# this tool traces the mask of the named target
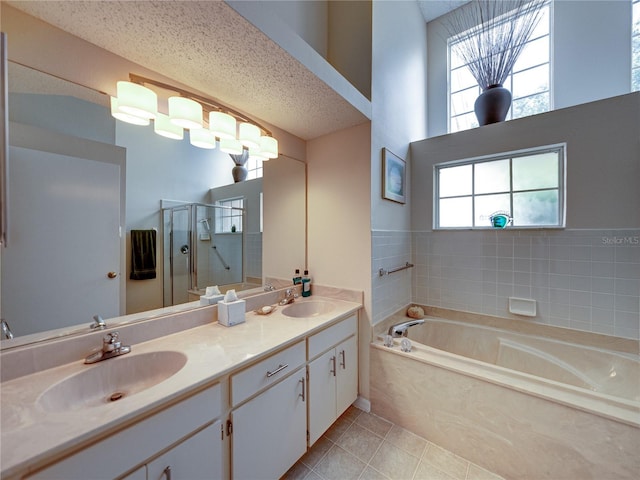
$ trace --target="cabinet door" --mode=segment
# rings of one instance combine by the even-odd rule
[[[337,367],[336,408],[337,418],[356,400],[358,391],[358,367],[357,340],[354,335],[340,344],[336,347]]]
[[[218,421],[187,439],[151,462],[147,464],[147,480],[174,480],[209,479],[222,480],[222,453],[221,422]]]
[[[233,411],[231,415],[233,426],[231,438],[232,446],[232,478],[239,480],[273,480],[281,477],[306,451],[306,377],[304,368],[301,368],[290,376]]]
[[[336,377],[337,365],[336,350],[332,349],[327,352],[309,364],[309,383],[308,387],[309,393],[309,446],[312,446],[334,422],[336,418]]]

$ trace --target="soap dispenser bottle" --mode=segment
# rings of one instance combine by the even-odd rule
[[[302,278],[302,295],[303,297],[307,297],[311,296],[312,293],[311,288],[311,278],[308,273],[308,270],[304,270],[304,274]]]
[[[296,269],[293,278],[293,284],[296,285],[301,284],[302,282],[302,278],[300,274],[300,270],[298,269]]]

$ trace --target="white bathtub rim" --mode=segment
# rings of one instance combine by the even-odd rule
[[[520,336],[540,340],[551,343],[566,345],[583,348],[589,350],[600,352],[605,352],[612,355],[631,360],[640,361],[640,355],[633,353],[624,352],[612,349],[554,338],[534,333],[526,333],[511,329],[460,320],[447,319],[447,318],[428,315],[424,317],[424,321],[432,321],[484,329],[499,333],[506,333],[510,335]]]
[[[640,429],[640,403],[599,392],[593,392],[586,389],[543,378],[530,374],[487,363],[427,346],[415,341],[411,341],[415,349],[411,352],[402,352],[399,347],[399,342],[396,338],[395,342],[396,348],[385,347],[380,341],[371,343],[372,347],[393,354],[400,355],[412,360],[422,362],[460,374],[524,393],[556,403],[580,410],[635,427]],[[420,356],[416,355],[416,350],[420,352]]]

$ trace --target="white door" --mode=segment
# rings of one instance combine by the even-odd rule
[[[100,314],[104,319],[120,315],[120,165],[12,146],[10,152],[9,192],[10,244],[2,253],[2,317],[8,321],[15,335],[23,335],[65,326],[91,323],[93,315]],[[116,278],[109,278],[109,272],[116,272]]]
[[[356,337],[352,336],[340,344],[336,348],[337,364],[336,413],[338,418],[356,399],[358,390],[358,366],[357,343]]]
[[[336,371],[337,361],[335,348],[327,352],[309,364],[309,446],[313,445],[336,420]]]
[[[306,451],[306,414],[305,369],[301,368],[290,376],[232,412],[233,431],[232,436],[232,479],[237,480],[271,480],[280,478]]]
[[[187,480],[194,479],[221,480],[223,476],[222,461],[221,421],[217,421],[212,425],[204,429],[173,448],[148,464],[147,480]]]

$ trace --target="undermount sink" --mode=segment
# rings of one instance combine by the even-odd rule
[[[304,301],[293,303],[285,307],[282,311],[283,315],[296,318],[304,318],[313,317],[329,313],[334,310],[335,306],[333,303],[322,300],[315,300],[311,301]]]
[[[179,352],[169,351],[154,352],[139,354],[129,354],[103,361],[86,367],[86,370],[64,379],[56,383],[43,392],[37,402],[45,411],[56,412],[94,407],[117,401],[145,390],[171,377],[183,368],[187,360],[187,356]]]

